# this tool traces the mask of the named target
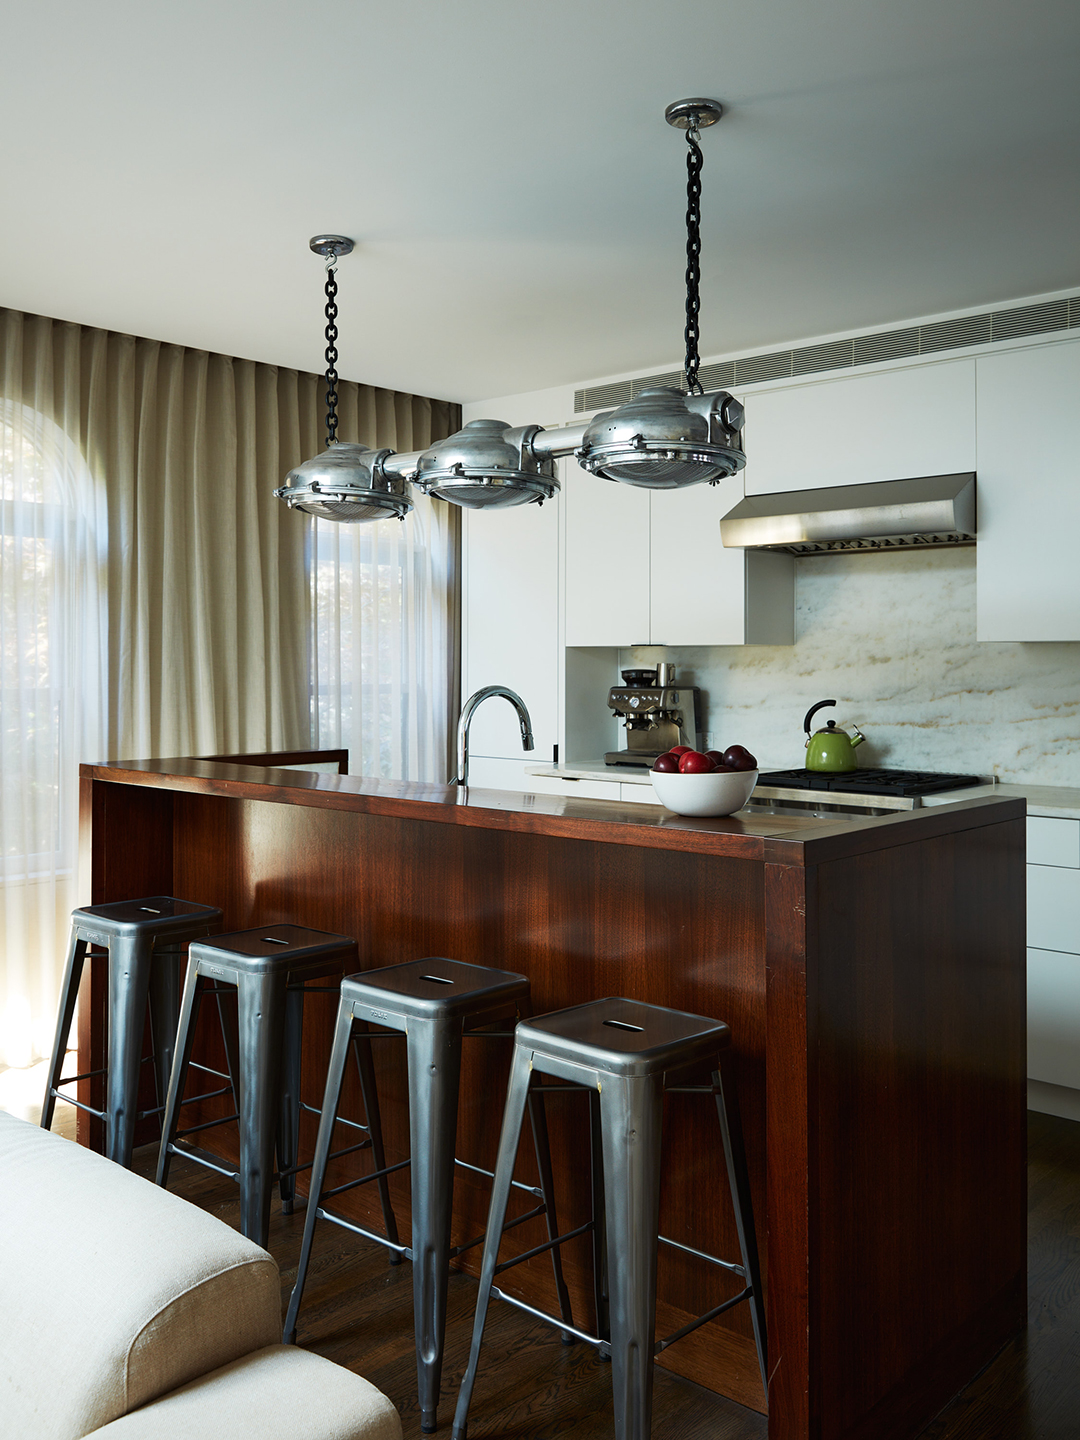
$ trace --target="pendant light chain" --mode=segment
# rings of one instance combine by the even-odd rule
[[[337,256],[333,253],[327,257],[325,290],[326,298],[325,315],[327,323],[325,331],[326,347],[325,351],[326,415],[327,447],[335,443],[337,424],[337,376],[336,365],[338,354],[336,344],[338,333],[336,322],[338,312],[336,301],[337,290],[336,273]]]
[[[698,319],[700,307],[699,283],[700,279],[700,221],[701,175],[703,156],[698,142],[700,138],[697,116],[693,115],[687,128],[687,224],[686,315],[685,342],[686,349],[684,370],[687,392],[693,394],[703,393],[698,374],[700,364]]]

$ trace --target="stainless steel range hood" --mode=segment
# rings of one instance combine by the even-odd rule
[[[889,551],[973,544],[975,540],[975,473],[966,473],[750,496],[743,499],[720,521],[721,537],[725,548],[782,550],[799,556],[850,551]]]

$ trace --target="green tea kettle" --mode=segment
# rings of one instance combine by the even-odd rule
[[[806,769],[818,772],[844,773],[856,770],[858,766],[855,749],[865,738],[857,726],[853,726],[856,738],[852,739],[844,730],[837,728],[834,720],[829,720],[826,727],[818,730],[812,734],[810,729],[812,718],[819,709],[837,704],[836,699],[827,699],[812,706],[805,716],[804,729],[807,735],[806,748]]]

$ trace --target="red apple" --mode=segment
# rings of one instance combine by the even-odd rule
[[[659,756],[652,767],[653,770],[662,773],[677,773],[679,770],[679,765],[680,757],[669,752]]]
[[[680,757],[679,764],[679,773],[712,773],[716,768],[714,762],[704,753],[689,750]]]
[[[724,765],[735,771],[746,772],[757,768],[757,759],[746,749],[738,744],[728,748],[724,753],[722,759]]]

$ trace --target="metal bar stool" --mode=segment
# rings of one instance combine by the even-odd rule
[[[414,1319],[422,1432],[435,1432],[441,1379],[450,1260],[483,1240],[483,1234],[458,1247],[450,1247],[455,1164],[490,1177],[492,1173],[454,1158],[463,1035],[508,1039],[511,1032],[476,1029],[528,1003],[529,980],[518,974],[436,957],[348,976],[342,981],[340,1002],[313,1167],[299,1267],[285,1322],[284,1342],[294,1342],[316,1219],[327,1219],[413,1260]],[[323,1183],[349,1042],[358,1024],[366,1034],[369,1021],[406,1038],[410,1126],[410,1158],[390,1169],[411,1166],[412,1244],[408,1247],[368,1230],[325,1208],[324,1200],[379,1177],[377,1172],[324,1192]],[[540,1187],[517,1185],[541,1203],[510,1223],[515,1226],[544,1213],[551,1247],[556,1289],[567,1332],[572,1329],[570,1304],[558,1250],[551,1245],[557,1232],[546,1121],[542,1104],[530,1108]]]
[[[469,1361],[458,1398],[452,1440],[466,1440],[469,1408],[490,1297],[504,1299],[533,1315],[561,1324],[495,1287],[495,1276],[526,1258],[518,1257],[496,1264],[524,1109],[531,1095],[556,1087],[530,1084],[534,1075],[546,1074],[591,1090],[591,1116],[599,1121],[600,1176],[594,1169],[594,1239],[606,1231],[606,1263],[597,1286],[598,1336],[573,1332],[611,1358],[616,1440],[648,1440],[651,1431],[653,1354],[742,1301],[749,1302],[763,1384],[766,1388],[766,1335],[755,1232],[736,1104],[727,1112],[719,1065],[719,1053],[730,1041],[729,1027],[715,1020],[620,998],[608,998],[518,1023],[498,1153]],[[670,1086],[668,1092],[715,1094],[742,1262],[735,1265],[658,1235],[662,1116],[666,1072],[708,1059],[714,1063],[711,1086]],[[743,1280],[742,1290],[661,1341],[655,1341],[657,1243],[672,1245]]]
[[[283,1213],[291,1213],[295,1197],[295,1173],[308,1167],[297,1163],[300,1111],[314,1109],[300,1102],[302,1030],[306,980],[337,974],[359,962],[356,941],[346,937],[286,923],[224,934],[190,948],[173,1068],[170,1077],[156,1181],[165,1187],[173,1154],[181,1154],[239,1182],[241,1194],[241,1232],[266,1248],[275,1159]],[[237,987],[238,1043],[229,1058],[238,1112],[182,1131],[178,1125],[200,999],[210,981],[217,993],[223,984]],[[348,1122],[367,1134],[353,1149],[372,1147],[377,1169],[385,1169],[380,1123],[369,1050],[361,1044],[355,1047],[367,1123]],[[237,1169],[183,1137],[232,1121],[239,1123],[240,1161]],[[396,1240],[395,1224],[385,1175],[379,1185],[386,1224]]]
[[[164,1109],[177,1026],[183,946],[219,930],[221,910],[165,895],[75,909],[53,1048],[40,1123],[42,1128],[50,1129],[57,1098],[68,1102],[106,1122],[106,1156],[124,1166],[130,1167],[136,1122]],[[107,1067],[60,1080],[86,954],[92,944],[108,951]],[[107,1073],[105,1109],[100,1111],[64,1093],[59,1086]],[[141,1112],[137,1109],[140,1072],[145,1059],[153,1059],[157,1091],[157,1108]],[[147,1001],[150,1005],[152,1057],[141,1056]]]

